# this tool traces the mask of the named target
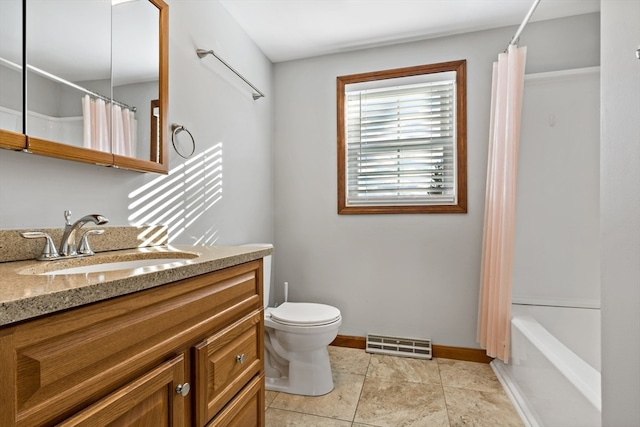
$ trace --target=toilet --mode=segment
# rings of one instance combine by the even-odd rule
[[[339,309],[330,305],[300,302],[286,302],[276,307],[268,307],[271,275],[271,256],[266,256],[263,261],[264,281],[264,295],[265,357],[264,361],[267,390],[299,395],[316,396],[323,395],[333,390],[332,373],[327,346],[336,338],[342,319]]]

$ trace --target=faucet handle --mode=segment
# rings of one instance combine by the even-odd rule
[[[28,239],[45,238],[46,240],[44,247],[40,256],[35,259],[43,261],[49,260],[58,259],[60,256],[51,238],[47,233],[43,232],[33,231],[35,232],[20,232],[21,236]]]
[[[82,237],[78,250],[78,254],[83,255],[95,255],[94,251],[90,248],[88,238],[89,235],[100,235],[104,233],[105,229],[90,229],[85,232]]]
[[[66,225],[71,225],[70,219],[72,214],[70,210],[65,210],[64,213],[65,221]]]

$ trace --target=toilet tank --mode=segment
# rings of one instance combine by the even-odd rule
[[[263,258],[263,290],[264,308],[268,307],[270,295],[271,281],[271,266],[272,256],[268,255]],[[251,244],[246,244],[241,246],[248,246],[268,248],[273,248],[273,245],[268,243],[255,243]]]

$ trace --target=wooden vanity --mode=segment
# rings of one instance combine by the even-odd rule
[[[0,327],[0,426],[236,426],[242,427],[264,426],[263,313],[262,255],[255,251],[251,256],[256,259],[164,284],[9,324]]]

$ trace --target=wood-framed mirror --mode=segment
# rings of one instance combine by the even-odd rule
[[[22,73],[23,57],[23,0],[1,0],[0,5],[0,147],[15,150],[26,149],[26,140],[23,127],[23,77]]]
[[[113,146],[114,165],[123,168],[164,173],[168,173],[168,153],[166,149],[168,136],[167,114],[168,104],[168,9],[164,0],[149,0],[145,2],[139,0],[121,3],[113,8],[113,66],[112,79],[113,97],[136,107],[137,133],[135,148],[130,152],[118,148],[118,143]],[[143,27],[151,30],[139,31]],[[156,62],[157,67],[149,67]],[[156,48],[150,49],[154,42]]]
[[[20,132],[2,128],[0,147],[14,149],[22,149],[35,154],[140,171],[168,173],[167,133],[168,77],[168,5],[162,0],[120,0],[80,2],[73,0],[8,0],[22,5],[26,26],[23,30],[26,42],[21,61],[27,65],[23,75],[25,83],[23,113],[24,140],[13,143],[14,139],[9,137]],[[152,136],[150,120],[152,99],[158,102],[156,132]],[[10,101],[0,94],[0,106]],[[8,50],[1,46],[0,57]]]

